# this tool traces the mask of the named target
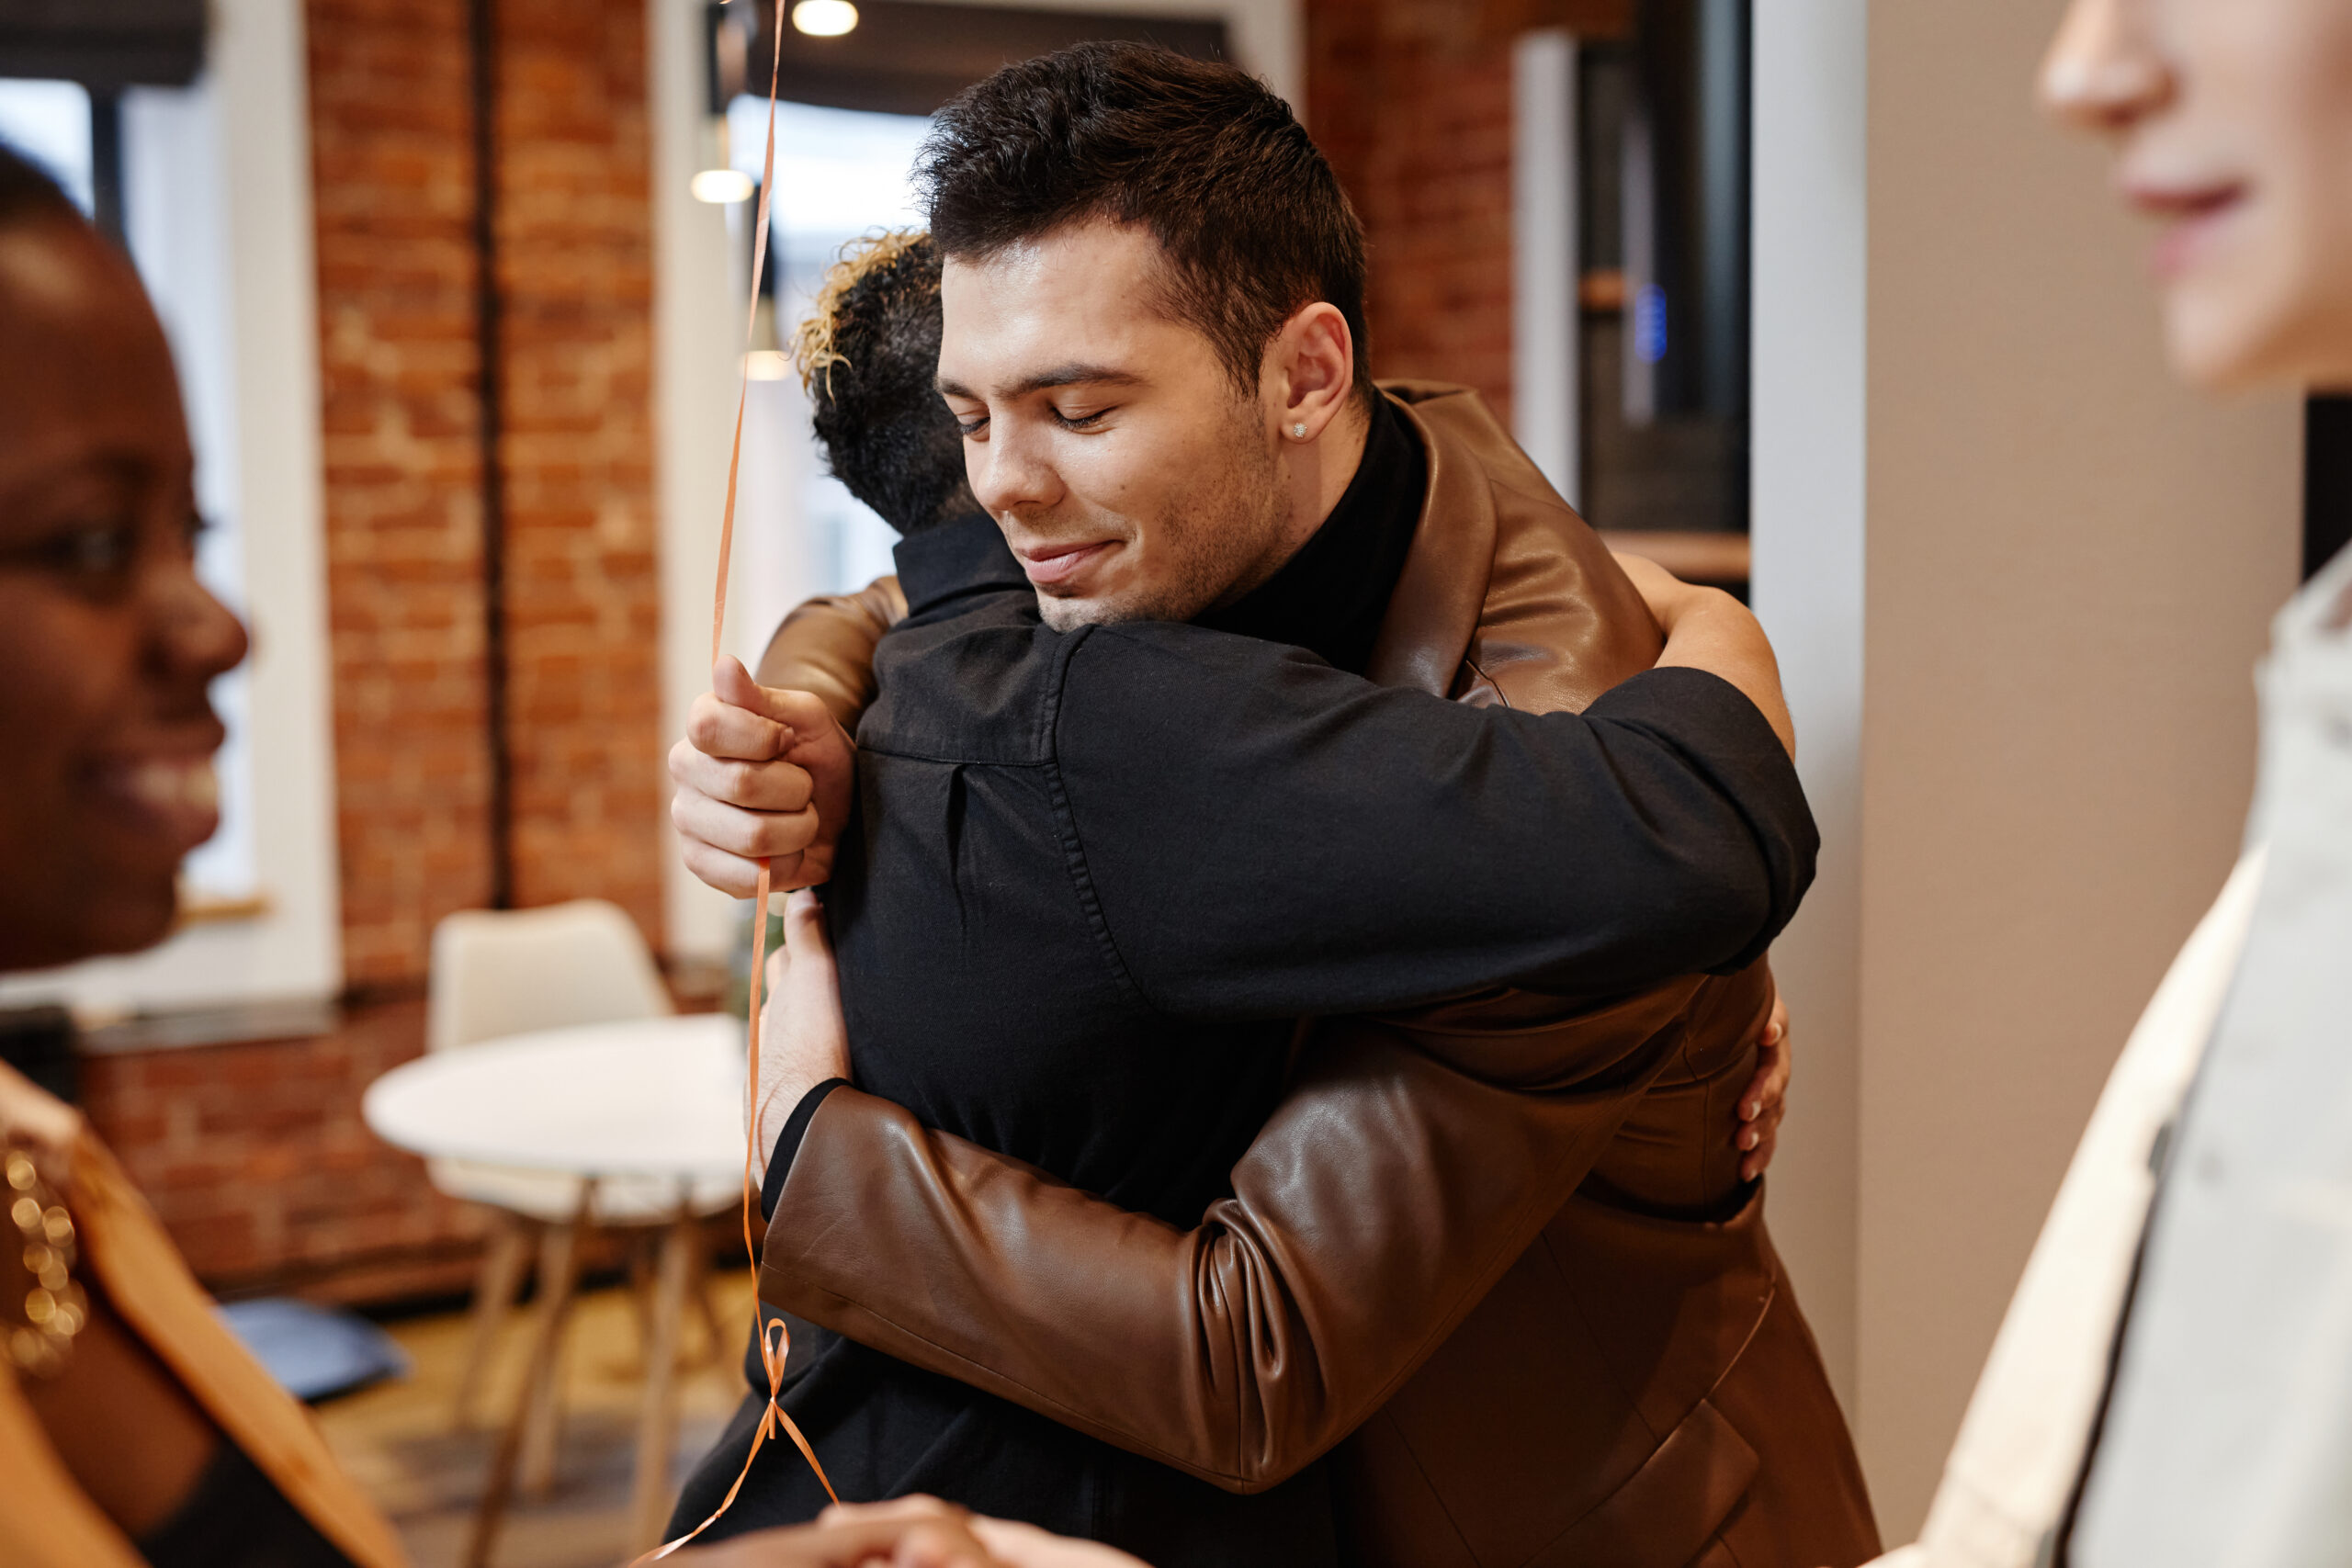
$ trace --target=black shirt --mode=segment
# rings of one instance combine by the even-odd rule
[[[164,1522],[150,1530],[137,1544],[140,1557],[153,1568],[351,1568],[350,1560],[297,1509],[236,1443],[223,1436],[193,1488]]]
[[[1369,682],[1301,649],[1191,626],[1150,622],[1051,632],[993,525],[983,516],[907,539],[897,553],[910,615],[877,649],[880,695],[860,727],[859,805],[828,895],[857,1083],[939,1129],[1025,1161],[1129,1209],[1192,1225],[1280,1097],[1292,1020],[1302,1014],[1376,1010],[1499,984],[1606,995],[1752,959],[1786,921],[1810,875],[1815,839],[1791,766],[1759,713],[1724,682],[1685,669],[1638,675],[1577,716],[1476,708]],[[1256,1496],[1237,1497],[820,1330],[805,1330],[786,1401],[847,1499],[919,1491],[1123,1546],[1161,1567],[1331,1562],[1329,1503],[1320,1466]],[[778,1444],[721,1528],[732,1530],[810,1517],[824,1500],[795,1452]],[[1317,536],[1365,544],[1321,557],[1335,578],[1382,548],[1383,522],[1366,496]],[[1311,583],[1284,570],[1258,592],[1295,596],[1335,648],[1369,649],[1360,613],[1322,614]],[[733,1476],[756,1409],[749,1404],[679,1509],[697,1521]],[[1221,618],[1249,620],[1249,598]]]

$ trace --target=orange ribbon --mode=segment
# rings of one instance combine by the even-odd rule
[[[636,1560],[642,1564],[664,1559],[708,1529],[734,1504],[763,1444],[779,1430],[792,1440],[834,1503],[840,1500],[807,1438],[779,1404],[790,1341],[786,1323],[764,1321],[755,1296],[752,1316],[762,1361],[768,1382],[768,1402],[742,1467],[716,1510],[692,1530]],[[745,337],[747,355],[756,332],[757,311],[769,243],[782,34],[785,22],[785,0],[775,0],[769,107]],[[715,667],[722,652],[739,475],[749,378],[747,363],[739,377],[739,394],[729,466],[713,615],[712,663]],[[755,1103],[760,1077],[762,996],[772,870],[765,858],[759,862],[747,1027],[747,1074]],[[746,1137],[742,1214],[746,1255],[755,1255],[753,1221],[760,1191],[753,1173],[759,1154],[756,1102]]]

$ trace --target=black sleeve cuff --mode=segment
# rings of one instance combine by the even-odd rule
[[[1758,960],[1793,917],[1815,875],[1820,839],[1794,765],[1760,710],[1737,687],[1710,672],[1684,666],[1639,672],[1605,694],[1588,709],[1588,717],[1636,725],[1671,746],[1695,766],[1735,808],[1746,824],[1765,867],[1769,907],[1764,925],[1735,958],[1711,971],[1727,976]]]
[[[807,1092],[797,1105],[779,1134],[769,1158],[762,1184],[762,1219],[771,1221],[794,1158],[820,1104],[833,1089],[848,1085],[848,1079],[836,1077],[822,1081]]]

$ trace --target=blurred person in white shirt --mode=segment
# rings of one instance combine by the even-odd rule
[[[1918,1542],[1890,1555],[1902,1568],[2072,1563],[2077,1568],[2267,1568],[2352,1562],[2352,1010],[2339,980],[2352,949],[2352,552],[2331,562],[2279,615],[2260,679],[2264,739],[2245,858],[2162,985],[2111,1076],[1997,1337]],[[2160,226],[2152,265],[2172,368],[2199,389],[2352,389],[2352,0],[2074,0],[2044,61],[2041,95],[2056,118],[2112,145],[2120,197]]]

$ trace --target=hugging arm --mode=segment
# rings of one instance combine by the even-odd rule
[[[1620,554],[1613,558],[1639,592],[1668,639],[1656,662],[1657,668],[1696,668],[1719,676],[1753,702],[1792,758],[1795,749],[1793,727],[1781,686],[1776,656],[1750,610],[1722,590],[1681,581],[1657,564],[1640,557]]]
[[[1685,979],[1596,1012],[1526,997],[1511,1020],[1439,1010],[1385,1021],[1329,1021],[1311,1039],[1291,1093],[1233,1172],[1234,1192],[1187,1230],[1127,1213],[976,1145],[927,1129],[899,1107],[842,1086],[819,1097],[781,1148],[761,1288],[766,1299],[907,1361],[993,1392],[1064,1424],[1233,1490],[1256,1491],[1294,1474],[1374,1411],[1447,1336],[1575,1189],[1691,1021],[1696,981]],[[1770,991],[1719,984],[1723,1005],[1761,1013]]]
[[[687,868],[709,886],[740,899],[753,897],[764,862],[776,890],[813,886],[829,879],[836,840],[852,795],[854,747],[850,736],[877,690],[872,660],[880,638],[907,611],[896,579],[885,577],[854,592],[814,598],[793,611],[772,637],[756,681],[733,657],[721,658],[713,670],[713,691],[697,698],[689,713],[687,735],[670,750],[669,770],[676,785],[670,810]]]
[[[1153,1009],[1183,1017],[1233,1018],[1377,1011],[1498,984],[1609,998],[1701,971],[1727,973],[1751,964],[1791,916],[1811,877],[1817,838],[1789,756],[1753,705],[1720,678],[1691,669],[1647,670],[1605,694],[1586,713],[1525,713],[1372,684],[1295,650],[1161,623],[1097,626],[1068,646],[1054,713],[1054,784],[1076,892],[1098,915],[1106,964]]]
[[[1233,1191],[1187,1230],[1123,1210],[978,1146],[927,1128],[899,1106],[843,1086],[824,1096],[789,1162],[762,1256],[763,1299],[922,1368],[978,1386],[1065,1425],[1235,1492],[1255,1492],[1286,1480],[1355,1429],[1435,1350],[1573,1193],[1637,1099],[1682,1041],[1697,981],[1681,981],[1595,1015],[1546,1017],[1543,998],[1521,998],[1520,1029],[1481,1038],[1473,1021],[1439,1012],[1385,1023],[1340,1020],[1319,1026],[1289,1093],[1233,1171]],[[1725,1004],[1754,1009],[1759,991],[1726,991]]]
[[[761,660],[755,675],[762,686],[808,691],[818,697],[843,728],[854,733],[859,717],[874,700],[877,688],[873,668],[874,651],[882,636],[907,614],[906,600],[896,577],[882,577],[854,592],[814,598],[798,606],[779,625]]]

